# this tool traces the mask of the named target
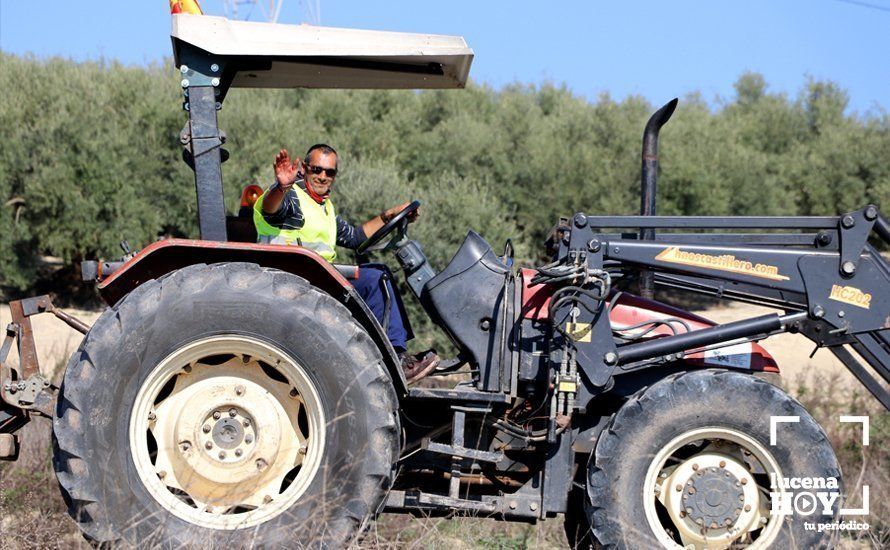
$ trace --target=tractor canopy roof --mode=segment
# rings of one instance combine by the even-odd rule
[[[452,36],[359,30],[303,25],[292,25],[236,21],[211,16],[179,14],[172,16],[172,37],[176,67],[188,66],[208,77],[218,75],[224,94],[227,87],[288,88],[425,89],[430,88],[461,88],[465,86],[474,54],[462,37]]]

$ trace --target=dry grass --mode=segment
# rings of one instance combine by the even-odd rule
[[[534,525],[500,522],[482,518],[418,518],[400,515],[384,515],[371,527],[358,546],[364,549],[418,549],[434,547],[449,550],[456,550],[472,548],[501,549],[521,549],[534,548],[539,549],[562,548],[566,546],[561,519],[553,519]]]
[[[871,396],[859,390],[851,390],[828,379],[815,386],[794,383],[789,389],[796,394],[826,430],[838,455],[844,473],[847,492],[852,497],[847,506],[860,506],[861,485],[869,484],[871,493],[870,531],[844,535],[840,548],[887,548],[890,544],[890,502],[882,496],[890,493],[890,417]],[[22,455],[17,463],[4,465],[0,470],[0,535],[4,548],[20,549],[88,547],[67,515],[51,467],[50,428],[48,419],[36,419],[22,431]],[[420,518],[398,515],[384,515],[368,529],[357,547],[364,549],[442,548],[447,549],[485,548],[494,549],[565,548],[561,519],[552,519],[533,525],[499,522],[481,518]],[[856,442],[862,439],[857,424],[839,424],[836,420],[840,414],[868,414],[871,419],[871,443],[866,448]]]
[[[0,465],[0,539],[4,548],[15,549],[64,548],[86,547],[75,524],[69,518],[51,466],[50,421],[44,418],[37,418],[20,431],[21,443],[20,457],[17,462]]]
[[[799,399],[825,430],[837,455],[845,481],[845,492],[848,496],[847,507],[858,508],[862,505],[862,486],[868,486],[870,493],[869,503],[870,511],[868,516],[855,519],[869,523],[870,530],[848,533],[844,538],[848,540],[863,543],[864,547],[890,548],[890,501],[886,498],[890,493],[890,414],[862,387],[851,387],[838,383],[836,376],[816,377],[811,385],[801,381],[802,375],[789,390]],[[838,422],[840,415],[868,416],[870,421],[870,440],[868,446],[862,446],[862,424]]]

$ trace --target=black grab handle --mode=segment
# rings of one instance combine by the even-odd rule
[[[885,243],[890,244],[890,223],[883,215],[879,214],[878,215],[875,222],[874,229],[877,233],[883,240]]]

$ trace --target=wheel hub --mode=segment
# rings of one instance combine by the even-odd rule
[[[212,440],[218,446],[224,449],[233,449],[239,446],[244,440],[244,429],[240,421],[225,418],[216,422],[212,430]]]
[[[689,518],[696,523],[714,528],[733,525],[738,519],[743,511],[744,493],[739,479],[728,470],[716,467],[700,468],[686,483],[682,498],[682,505]]]
[[[166,399],[156,412],[156,426],[162,433],[167,427],[169,417],[176,412],[178,417],[169,424],[176,435],[174,439],[180,443],[177,454],[168,458],[172,463],[172,469],[183,490],[207,502],[228,503],[244,498],[245,494],[254,491],[258,485],[265,485],[275,477],[283,476],[298,463],[300,443],[306,438],[295,430],[287,412],[274,397],[259,384],[227,376],[213,376],[208,374],[208,378],[198,379]],[[165,459],[161,455],[164,449],[159,440],[159,463]],[[235,386],[242,388],[241,396],[235,393]],[[256,460],[263,460],[263,467],[256,467]],[[190,376],[202,375],[193,371]]]
[[[761,517],[761,496],[746,466],[738,459],[730,455],[716,452],[703,452],[685,460],[668,475],[660,478],[664,481],[659,485],[658,498],[666,508],[673,524],[685,544],[698,548],[721,548],[750,530],[757,528]]]

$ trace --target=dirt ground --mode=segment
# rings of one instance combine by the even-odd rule
[[[81,342],[84,336],[51,314],[41,314],[30,317],[42,375],[51,377],[62,372],[62,368]],[[65,312],[74,316],[83,321],[88,325],[92,325],[102,312],[71,309],[64,309]],[[0,309],[0,322],[4,328],[11,321],[8,306],[4,303]],[[10,354],[10,363],[17,366],[17,353],[13,350]]]

